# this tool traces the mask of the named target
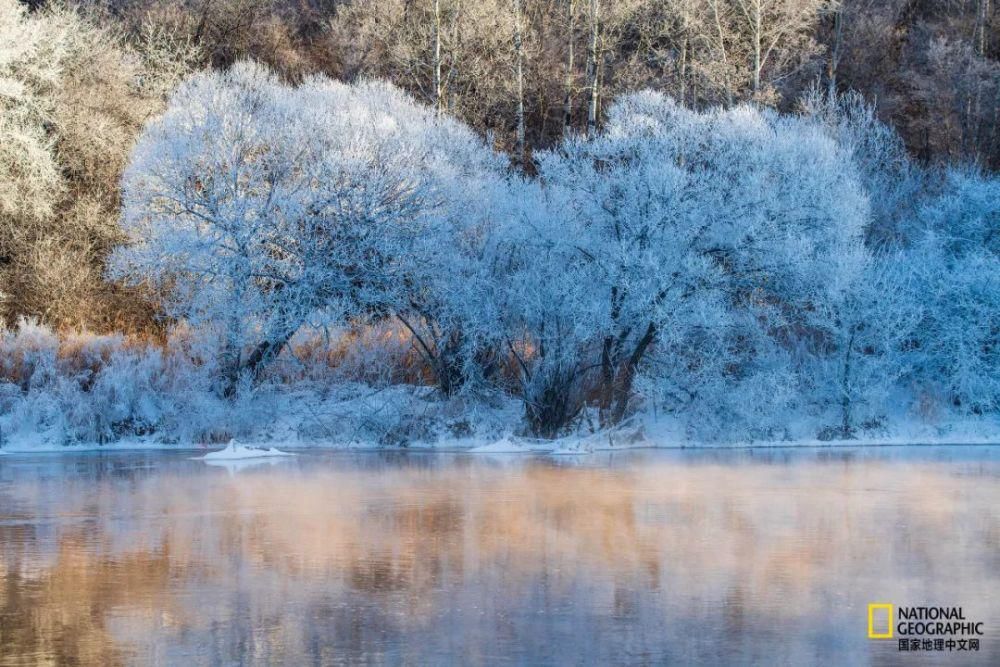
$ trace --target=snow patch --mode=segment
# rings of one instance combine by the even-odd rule
[[[529,453],[535,451],[530,448],[509,438],[502,438],[500,440],[468,449],[468,453],[497,454],[518,453],[516,454]]]
[[[221,450],[209,453],[196,459],[207,461],[227,461],[253,459],[276,457],[290,457],[296,455],[288,452],[281,451],[275,448],[264,448],[250,447],[237,442],[236,440],[230,440],[227,446]]]

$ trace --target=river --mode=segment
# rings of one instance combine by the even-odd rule
[[[97,453],[0,457],[0,665],[67,664],[99,665],[362,664],[789,664],[1000,664],[1000,447],[912,447],[860,449],[647,450],[563,457],[414,453],[304,452],[292,459],[208,465],[187,452]],[[978,651],[901,653],[897,641],[867,638],[867,604],[960,606],[986,628]]]

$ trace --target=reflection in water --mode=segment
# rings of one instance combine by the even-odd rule
[[[994,448],[922,449],[916,451],[640,453],[567,460],[436,455],[309,454],[275,465],[238,469],[214,468],[174,454],[88,455],[4,459],[0,464],[0,664],[161,664],[522,663],[656,664],[666,663],[913,664],[943,656],[898,655],[895,642],[866,640],[866,603],[961,605],[987,627],[980,653],[956,657],[954,664],[995,663],[1000,647],[1000,452]]]

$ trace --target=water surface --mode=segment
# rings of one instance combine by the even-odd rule
[[[191,453],[90,454],[0,457],[0,666],[47,663],[96,665],[347,664],[997,664],[1000,649],[1000,449],[989,447],[830,449],[831,450],[647,451],[564,458],[382,453],[305,453],[289,461],[213,466],[190,459]],[[866,639],[866,605],[871,602],[960,606],[987,626],[979,653],[899,654],[896,641]]]

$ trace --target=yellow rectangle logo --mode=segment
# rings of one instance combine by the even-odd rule
[[[868,605],[868,638],[873,639],[893,639],[893,605],[888,603],[873,603]],[[876,614],[881,618],[882,614],[876,612],[885,612],[885,632],[876,632]]]

